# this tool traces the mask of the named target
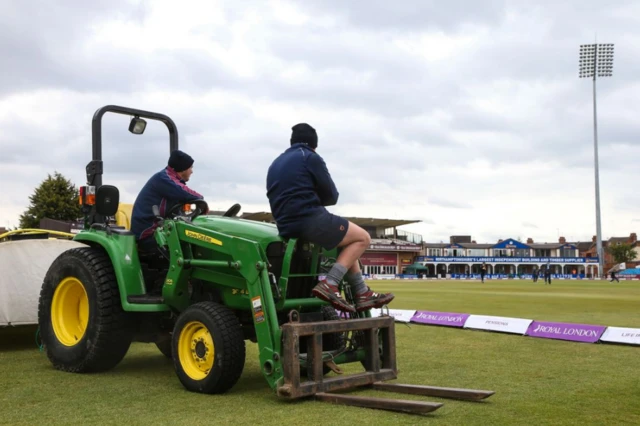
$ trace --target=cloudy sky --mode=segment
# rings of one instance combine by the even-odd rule
[[[493,242],[500,238],[532,238],[536,241],[557,241],[559,234],[573,240],[590,240],[595,231],[592,81],[578,78],[578,55],[580,43],[615,43],[614,77],[598,80],[598,113],[602,226],[603,238],[628,235],[640,226],[639,168],[640,140],[640,2],[542,1],[319,1],[167,1],[117,0],[44,2],[0,0],[0,52],[3,72],[0,81],[0,226],[16,226],[34,188],[56,170],[79,186],[85,183],[85,166],[91,158],[91,118],[102,105],[116,104],[168,114],[178,125],[181,148],[196,158],[191,186],[204,194],[212,208],[222,210],[239,201],[244,212],[269,211],[264,181],[269,163],[288,146],[292,125],[306,121],[318,130],[319,147],[340,192],[339,204],[329,209],[340,215],[421,220],[421,224],[402,227],[434,242],[464,233],[481,242]],[[109,114],[104,117],[104,182],[119,186],[123,202],[131,202],[150,175],[165,166],[170,148],[165,126],[151,121],[144,136],[133,136],[127,132],[129,117]]]

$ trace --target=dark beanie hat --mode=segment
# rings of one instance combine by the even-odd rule
[[[179,150],[175,150],[171,152],[170,157],[168,162],[168,166],[172,168],[177,172],[181,172],[186,170],[190,168],[194,162],[193,158],[187,154]]]
[[[316,131],[313,127],[306,123],[299,123],[292,127],[291,144],[292,145],[296,143],[304,143],[315,149],[318,144],[318,139]]]

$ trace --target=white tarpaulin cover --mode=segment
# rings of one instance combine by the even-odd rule
[[[63,252],[72,248],[86,246],[78,242],[68,240],[48,239],[32,240],[10,241],[0,243],[0,326],[38,324],[37,316],[39,295],[44,277],[52,262]]]

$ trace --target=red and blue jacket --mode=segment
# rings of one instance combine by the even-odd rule
[[[131,230],[135,235],[137,240],[141,240],[152,236],[157,226],[152,209],[153,205],[157,205],[161,216],[164,216],[167,210],[179,203],[187,203],[195,200],[204,198],[202,195],[188,187],[185,182],[178,175],[173,168],[167,166],[166,168],[154,174],[146,183],[138,195],[133,205],[131,223]]]

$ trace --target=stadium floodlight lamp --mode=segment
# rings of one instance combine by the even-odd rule
[[[599,173],[598,150],[597,125],[596,81],[597,77],[611,77],[613,72],[614,44],[601,44],[595,43],[580,45],[579,58],[579,78],[591,78],[593,82],[593,106],[594,128],[594,151],[595,185],[596,211],[596,229],[598,264],[598,275],[602,278],[604,274],[604,256],[602,244],[600,206]]]

